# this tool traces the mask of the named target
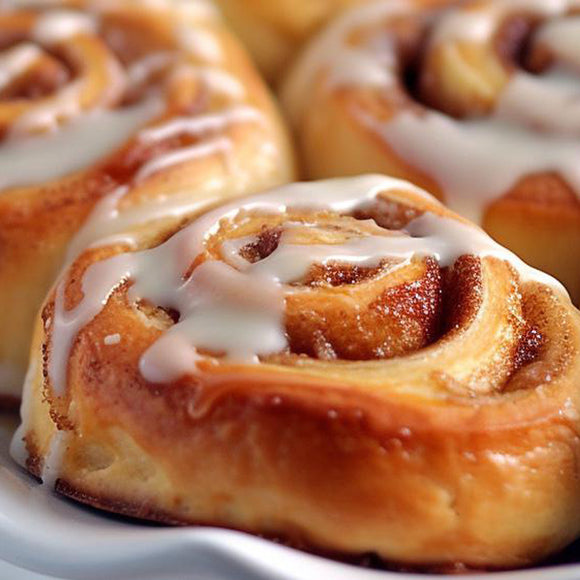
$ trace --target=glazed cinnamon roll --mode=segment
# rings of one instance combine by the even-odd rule
[[[331,18],[339,14],[348,8],[368,3],[369,0],[278,0],[274,2],[270,0],[216,0],[228,22],[248,47],[260,69],[268,80],[275,81],[281,78],[286,67],[304,44],[304,42]],[[448,4],[453,0],[416,0],[427,6]]]
[[[211,8],[200,1],[64,1],[45,3],[19,1],[3,3],[0,12],[0,304],[0,402],[19,397],[34,316],[62,263],[99,238],[113,236],[135,223],[146,224],[152,220],[174,223],[201,205],[288,181],[293,176],[292,160],[282,123],[263,85],[242,49],[225,31]]]
[[[137,230],[130,238],[84,251],[65,272],[43,306],[37,324],[22,413],[23,422],[13,441],[13,456],[32,473],[63,494],[98,508],[172,524],[207,524],[249,531],[328,553],[375,553],[391,563],[420,566],[460,563],[481,567],[516,567],[538,561],[573,541],[580,533],[579,440],[580,316],[558,281],[526,265],[479,229],[407,182],[376,175],[291,185],[232,202],[198,216],[173,234],[153,237]]]
[[[426,10],[415,3],[394,1],[377,2],[354,11],[335,22],[311,44],[290,74],[283,91],[284,102],[293,119],[309,177],[357,174],[366,171],[378,171],[408,179],[430,190],[454,210],[484,226],[493,237],[533,265],[550,273],[564,282],[576,303],[580,302],[580,123],[580,51],[580,3],[575,0],[480,0],[463,2],[446,10]]]

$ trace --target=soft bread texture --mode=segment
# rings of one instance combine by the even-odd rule
[[[20,3],[4,5],[0,13],[0,55],[15,66],[13,78],[2,79],[0,110],[0,154],[22,167],[14,183],[5,184],[6,173],[12,176],[8,161],[1,167],[0,185],[5,185],[0,197],[0,301],[7,306],[0,312],[0,401],[18,400],[26,365],[34,316],[62,264],[98,238],[115,235],[134,223],[179,223],[191,210],[231,197],[289,181],[294,175],[293,158],[283,123],[265,87],[240,45],[231,37],[209,6],[201,2],[65,1],[44,5]],[[129,118],[133,124],[110,145],[83,164],[82,158],[107,135],[122,131]],[[51,150],[59,152],[50,166]]]
[[[370,0],[279,0],[275,2],[268,0],[216,0],[228,22],[248,47],[258,66],[268,80],[275,83],[282,77],[285,70],[307,40],[329,20],[349,8],[366,3]],[[422,5],[431,6],[449,4],[452,0],[422,0]]]
[[[565,105],[564,93],[578,84],[578,65],[567,52],[578,37],[579,2],[470,0],[439,10],[426,9],[417,2],[377,2],[353,10],[333,22],[307,46],[282,85],[281,98],[293,121],[307,178],[320,178],[376,171],[406,179],[428,189],[456,211],[480,223],[495,239],[536,267],[555,276],[566,285],[575,303],[580,302],[580,201],[580,182],[575,161],[580,153],[576,112]]]
[[[230,527],[277,538],[313,550],[353,555],[371,553],[398,565],[425,567],[458,564],[489,568],[526,566],[564,548],[580,534],[579,437],[580,315],[558,284],[521,264],[476,228],[409,184],[385,178],[368,178],[376,191],[349,211],[303,205],[306,198],[315,206],[328,187],[342,193],[360,182],[354,179],[293,186],[282,196],[275,191],[227,206],[221,214],[201,214],[182,230],[133,231],[131,249],[119,243],[82,252],[48,297],[37,320],[20,427],[14,441],[14,453],[29,471],[67,496],[102,509],[171,524],[203,524]],[[134,302],[129,292],[140,283],[131,277],[114,288],[98,313],[83,325],[63,352],[58,295],[64,296],[64,315],[73,316],[91,299],[90,272],[95,265],[149,248],[189,248],[183,280],[208,264],[222,264],[230,241],[244,240],[236,252],[246,268],[270,265],[283,249],[310,252],[356,240],[415,244],[430,239],[409,228],[425,217],[443,225],[443,239],[456,227],[461,234],[450,248],[416,253],[406,259],[386,254],[372,265],[314,262],[305,275],[281,287],[285,297],[283,326],[288,346],[248,364],[205,351],[191,371],[162,382],[147,380],[146,353],[181,322],[179,313],[142,299]],[[64,384],[52,382],[53,366],[62,352],[67,353]],[[200,224],[204,235],[202,253],[190,252]],[[255,298],[266,306],[269,281]],[[170,253],[157,266],[162,274]],[[241,334],[238,340],[249,342],[255,337]]]

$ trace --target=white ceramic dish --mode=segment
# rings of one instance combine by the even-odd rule
[[[98,580],[389,580],[441,580],[441,576],[424,575],[377,571],[348,565],[306,554],[243,533],[211,528],[167,528],[138,524],[104,515],[77,505],[48,492],[14,464],[8,454],[8,444],[15,425],[14,418],[0,417],[0,580],[49,580],[53,579]],[[467,580],[580,580],[580,564],[530,570],[467,576]]]

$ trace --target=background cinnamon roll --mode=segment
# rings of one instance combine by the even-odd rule
[[[293,59],[306,40],[330,19],[348,8],[368,3],[369,0],[276,0],[216,0],[228,22],[248,47],[261,71],[269,81],[276,81],[281,78],[286,67]],[[427,6],[448,4],[453,0],[416,0]]]
[[[309,46],[287,79],[282,95],[286,107],[293,118],[308,177],[357,174],[362,171],[379,171],[410,180],[432,191],[456,211],[483,225],[493,237],[535,266],[554,275],[564,282],[577,304],[580,300],[580,124],[580,54],[577,47],[580,34],[580,3],[575,0],[516,0],[468,0],[445,10],[427,10],[413,2],[384,1],[360,7],[334,22]]]
[[[154,219],[175,223],[199,206],[290,180],[293,176],[292,157],[278,113],[243,49],[228,35],[209,6],[199,1],[149,2],[102,0],[40,3],[28,2],[3,3],[0,12],[0,329],[0,402],[19,396],[34,316],[68,250],[68,259],[100,237],[109,237],[138,222],[144,225]]]
[[[65,495],[103,509],[172,524],[197,523],[224,526],[277,537],[311,549],[352,554],[374,553],[391,562],[417,566],[456,563],[487,567],[515,567],[538,561],[580,535],[579,439],[580,317],[559,282],[528,266],[476,227],[409,183],[372,174],[361,177],[291,185],[235,201],[195,217],[172,235],[151,236],[138,229],[122,241],[84,251],[61,277],[38,318],[19,431],[13,440],[13,454],[28,470]]]

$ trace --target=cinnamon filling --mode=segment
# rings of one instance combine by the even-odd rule
[[[347,265],[336,263],[320,264],[316,264],[311,267],[305,279],[302,283],[308,286],[328,286],[335,287],[343,285],[350,285],[369,280],[377,276],[385,267],[389,260],[383,260],[377,267],[363,267],[355,265]]]
[[[240,255],[245,259],[251,263],[255,263],[266,258],[275,251],[278,246],[282,232],[281,228],[271,228],[263,227],[256,241],[250,243],[240,249]]]
[[[443,268],[432,258],[415,258],[405,263],[387,256],[375,265],[351,264],[333,260],[323,263],[313,263],[302,278],[288,284],[292,291],[285,293],[285,312],[284,327],[288,342],[288,354],[300,355],[322,360],[383,360],[416,352],[469,325],[481,308],[483,285],[480,257],[465,255],[456,260],[452,267]],[[315,228],[305,226],[305,233],[292,233],[308,243],[319,244],[338,236],[364,236],[378,226],[391,231],[402,229],[422,214],[419,210],[379,197],[375,202],[349,216],[320,215]],[[238,250],[239,256],[251,264],[256,264],[272,255],[284,241],[284,226],[274,221],[270,224],[262,222],[258,235]],[[542,343],[541,333],[535,328],[520,329],[521,322],[514,321],[517,339],[512,348],[514,371],[536,359]],[[224,223],[221,228],[223,234],[235,240],[236,225]],[[244,235],[251,233],[251,217],[245,216],[241,222]],[[299,231],[304,217],[291,217]],[[210,243],[214,253],[219,244],[213,239]]]
[[[74,73],[68,64],[57,55],[44,50],[42,54],[27,68],[17,75],[7,84],[0,89],[0,101],[4,101],[24,99],[29,100],[39,99],[50,95],[61,89],[73,79]],[[18,44],[7,49],[18,50]]]

